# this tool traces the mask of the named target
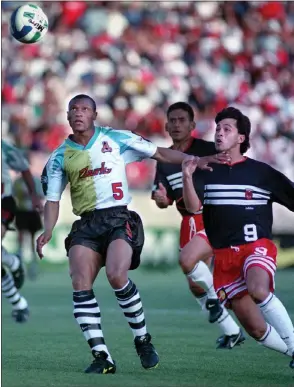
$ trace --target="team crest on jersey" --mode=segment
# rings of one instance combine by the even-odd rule
[[[102,147],[101,152],[103,153],[112,152],[112,149],[109,145],[107,141],[103,141],[102,143]]]
[[[220,301],[222,302],[226,300],[227,296],[227,295],[224,289],[222,288],[223,289],[219,290],[217,295]]]
[[[247,200],[251,200],[253,197],[253,191],[248,189],[246,189],[245,192],[245,197]]]

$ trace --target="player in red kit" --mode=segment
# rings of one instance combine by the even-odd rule
[[[212,249],[207,239],[203,224],[202,213],[201,207],[197,212],[192,213],[187,210],[183,201],[182,184],[182,171],[180,165],[170,164],[158,162],[157,165],[152,197],[159,208],[165,208],[171,205],[175,202],[177,209],[182,216],[182,220],[180,234],[180,248],[182,249],[187,245],[190,240],[193,240],[188,249],[185,249],[185,255],[181,255],[180,264],[183,271],[187,278],[191,292],[195,296],[197,301],[205,312],[209,314],[209,321],[213,323],[217,322],[224,335],[218,339],[218,348],[232,348],[237,344],[245,340],[241,330],[226,310],[222,307],[217,298],[213,285],[213,280],[212,275],[208,267],[213,254]],[[191,133],[195,126],[193,109],[190,105],[184,102],[178,102],[168,107],[166,128],[173,141],[172,149],[180,150],[188,154],[201,157],[211,155],[216,153],[214,143],[191,137]]]
[[[216,117],[215,147],[220,152],[225,152],[232,160],[222,165],[214,165],[212,170],[203,172],[197,168],[197,160],[192,162],[183,162],[183,194],[186,207],[190,212],[196,212],[203,205],[204,226],[215,256],[214,285],[220,300],[232,309],[246,331],[257,341],[267,347],[292,357],[290,365],[294,369],[294,331],[292,322],[284,306],[274,294],[274,279],[276,268],[277,249],[272,240],[272,224],[273,220],[272,203],[276,202],[294,212],[294,183],[281,173],[264,163],[245,157],[244,153],[249,149],[249,138],[251,126],[249,118],[231,106],[218,113]]]

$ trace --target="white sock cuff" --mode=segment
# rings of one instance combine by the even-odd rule
[[[192,277],[194,272],[196,271],[198,267],[200,262],[196,263],[196,264],[192,270],[187,274],[185,275],[189,278],[191,278]]]
[[[267,327],[265,334],[259,339],[257,341],[261,342],[265,340],[267,338],[271,331],[271,325],[270,325],[266,323]]]
[[[274,296],[274,294],[270,292],[267,298],[262,302],[257,305],[261,308],[264,307],[271,301]]]
[[[129,284],[130,283],[130,279],[129,278],[127,282],[122,288],[118,289],[112,289],[116,292],[119,292],[124,290]]]

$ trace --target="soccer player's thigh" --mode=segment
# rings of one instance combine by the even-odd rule
[[[253,300],[249,294],[246,294],[240,298],[234,298],[230,300],[231,304],[231,307],[241,324],[249,335],[254,338],[257,339],[261,338],[265,333],[267,328],[266,323],[261,313],[260,309]]]
[[[79,290],[90,290],[97,276],[99,271],[103,265],[102,256],[97,252],[90,248],[83,245],[76,244],[70,247],[68,254],[69,258],[69,266],[70,274],[72,281],[73,289],[78,291]]]
[[[128,270],[134,270],[139,266],[141,253],[144,243],[144,233],[142,221],[139,215],[133,211],[127,211],[123,210],[122,216],[123,222],[117,221],[116,227],[110,235],[109,234],[106,261],[106,273],[109,281],[112,287],[118,289],[124,286],[128,280]]]
[[[257,266],[255,266],[248,269],[246,278],[246,282],[249,294],[258,302],[261,302],[265,300],[268,296],[270,292],[270,278],[267,272],[263,269]]]
[[[252,251],[247,252],[247,257],[243,266],[243,270],[248,291],[252,298],[257,302],[262,302],[268,297],[270,292],[274,290],[274,277],[276,269],[276,260],[277,250],[275,245],[272,241],[264,239],[256,242],[252,246]],[[256,243],[259,245],[255,247]]]
[[[133,253],[133,249],[129,243],[122,236],[118,236],[118,239],[112,240],[109,245],[107,250],[106,265],[106,274],[109,281],[112,287],[117,289],[123,287],[127,283],[128,279],[128,271],[131,266]]]
[[[206,239],[201,236],[196,234],[182,249],[180,253],[179,263],[182,268],[183,272],[187,274],[192,271],[197,263],[201,260],[206,261],[211,258],[213,254],[212,249],[207,239]]]

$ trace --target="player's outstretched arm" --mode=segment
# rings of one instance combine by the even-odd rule
[[[194,156],[190,156],[182,152],[175,150],[167,148],[159,147],[158,146],[156,152],[152,157],[152,158],[160,162],[166,163],[177,164],[182,164],[182,163],[186,158],[191,159],[189,160],[194,159]]]
[[[42,250],[44,245],[48,243],[52,237],[52,233],[55,226],[57,222],[59,214],[59,201],[46,201],[46,203],[44,209],[44,232],[38,237],[37,242],[37,250],[38,256],[42,259],[44,255],[43,256]]]
[[[161,147],[157,147],[157,152],[151,157],[158,161],[166,163],[178,164],[182,164],[184,160],[188,160],[192,161],[193,160],[197,161],[199,169],[208,170],[212,171],[212,167],[207,164],[211,163],[222,164],[226,163],[230,161],[230,157],[226,154],[218,154],[210,156],[200,157],[189,155],[179,151]]]
[[[201,203],[194,187],[193,178],[193,174],[195,171],[197,167],[197,159],[193,159],[195,160],[186,160],[182,163],[183,179],[183,199],[187,210],[191,213],[196,213],[201,207]]]

